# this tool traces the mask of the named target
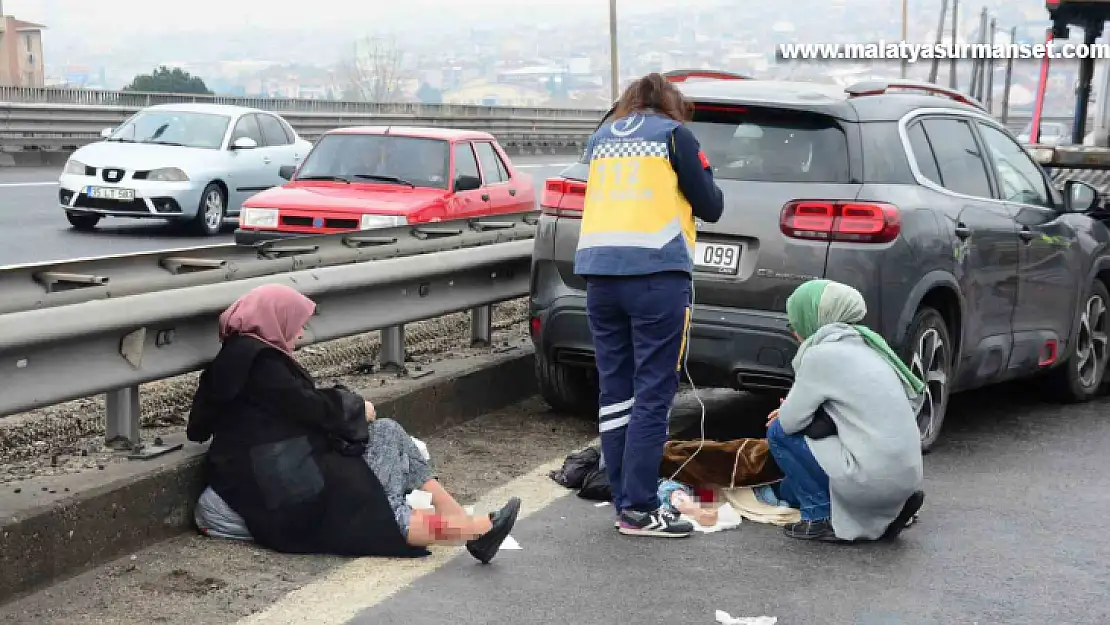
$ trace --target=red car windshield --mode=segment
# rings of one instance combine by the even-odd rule
[[[448,188],[449,148],[445,140],[418,138],[392,135],[340,134],[322,136],[297,173],[296,180],[319,179],[341,179],[353,182],[364,182],[444,189]]]

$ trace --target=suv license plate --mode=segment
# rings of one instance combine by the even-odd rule
[[[711,273],[736,275],[738,271],[740,256],[740,246],[711,243],[696,242],[694,265],[696,270]]]
[[[91,198],[124,201],[131,201],[135,199],[135,190],[131,189],[98,187],[90,186],[86,190],[87,196]]]

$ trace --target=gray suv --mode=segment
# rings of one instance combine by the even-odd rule
[[[975,101],[937,85],[894,80],[841,87],[820,84],[742,80],[709,80],[678,85],[696,108],[690,127],[708,156],[727,205],[718,224],[699,224],[696,249],[695,298],[688,365],[694,384],[781,395],[790,385],[796,343],[787,328],[785,300],[802,281],[822,277],[856,286],[869,304],[866,324],[881,333],[928,386],[917,413],[924,450],[937,441],[951,393],[1020,378],[1040,376],[1062,401],[1085,402],[1100,390],[1106,365],[1110,274],[1109,232],[1100,220],[1098,192],[1089,185],[1069,181],[1062,194],[1013,136]],[[597,392],[591,338],[585,311],[585,281],[573,272],[588,167],[584,158],[546,182],[531,271],[531,333],[536,349],[536,374],[543,397],[557,410],[596,414]]]

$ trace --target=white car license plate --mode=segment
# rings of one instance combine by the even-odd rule
[[[136,195],[135,190],[131,189],[98,187],[90,186],[86,189],[87,196],[91,198],[124,201],[131,201],[135,199]]]
[[[696,242],[694,264],[696,270],[704,272],[735,275],[738,271],[741,250],[740,246],[711,243]]]

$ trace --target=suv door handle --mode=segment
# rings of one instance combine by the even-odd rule
[[[511,189],[510,188],[509,193],[511,196],[515,196],[517,192],[516,189]]]
[[[263,159],[262,159],[265,164],[269,164],[272,162],[271,161],[270,157],[266,156],[264,156]]]
[[[1034,233],[1027,227],[1023,227],[1023,228],[1019,233],[1020,238],[1027,243],[1031,241],[1034,237]]]
[[[971,236],[971,230],[965,225],[961,223],[956,226],[954,231],[957,237],[961,239],[961,240],[965,240]]]
[[[489,194],[483,194],[482,193],[481,198],[483,201],[488,201],[491,199],[490,198]]]

